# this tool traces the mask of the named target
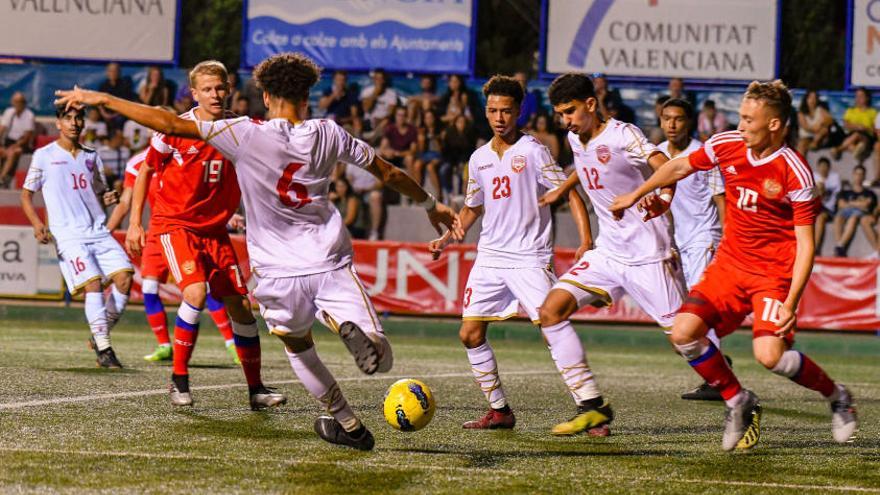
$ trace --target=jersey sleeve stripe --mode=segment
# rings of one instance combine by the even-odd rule
[[[794,172],[803,188],[810,188],[814,187],[813,179],[809,169],[801,160],[801,159],[790,150],[787,149],[782,152],[782,154],[788,165]]]

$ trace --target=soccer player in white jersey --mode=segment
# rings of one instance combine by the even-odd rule
[[[596,306],[611,305],[627,293],[664,329],[671,327],[676,312],[683,302],[685,288],[683,278],[672,252],[670,221],[663,215],[650,219],[669,206],[674,190],[666,189],[641,201],[638,210],[628,210],[619,218],[612,217],[607,208],[618,193],[642,184],[650,173],[667,161],[667,157],[648,142],[639,128],[613,119],[603,120],[597,110],[598,103],[591,80],[586,76],[572,73],[560,76],[549,86],[548,94],[551,103],[569,131],[568,138],[573,151],[576,170],[563,185],[547,193],[541,200],[546,203],[555,202],[580,182],[588,196],[598,217],[600,230],[595,249],[587,251],[550,291],[540,310],[541,327],[545,335],[572,327],[568,319],[578,308],[588,304]],[[576,386],[569,385],[578,402],[578,412],[573,418],[554,427],[553,434],[570,435],[582,432],[608,434],[613,415],[607,401],[603,401],[590,369],[584,367]]]
[[[352,244],[339,212],[328,199],[330,177],[338,161],[364,168],[426,209],[431,223],[440,231],[440,223],[460,231],[456,213],[438,202],[410,177],[375,155],[374,149],[329,120],[305,120],[310,88],[318,81],[320,70],[311,59],[301,54],[284,53],[267,58],[254,69],[253,77],[262,91],[270,120],[258,123],[246,117],[213,121],[185,120],[153,108],[95,92],[78,89],[57,92],[59,104],[83,103],[101,105],[165,134],[191,138],[203,138],[234,163],[241,188],[248,229],[247,246],[257,285],[253,292],[271,332],[283,341],[293,370],[306,389],[333,415],[318,417],[314,431],[325,441],[364,450],[373,449],[373,437],[349,406],[333,377],[316,354],[311,329],[316,317],[340,336],[361,370],[368,374],[390,370],[393,356],[371,301],[352,266]]]
[[[712,170],[696,172],[678,183],[674,200],[670,207],[674,222],[675,240],[688,289],[696,285],[712,258],[721,238],[724,207],[724,185],[719,170],[716,166]],[[670,159],[680,156],[686,156],[700,148],[703,144],[692,137],[695,124],[695,110],[687,100],[674,98],[663,104],[660,117],[661,128],[667,140],[657,146]],[[704,381],[699,386],[682,394],[681,399],[722,401],[720,393]],[[711,329],[707,337],[720,349],[720,340]]]
[[[466,232],[479,217],[483,216],[477,256],[464,292],[462,323],[459,336],[466,349],[475,379],[489,403],[490,409],[483,417],[463,424],[466,429],[514,428],[515,418],[502,387],[494,352],[486,338],[488,323],[516,316],[520,305],[533,323],[539,323],[538,308],[557,279],[552,267],[552,216],[549,206],[539,206],[538,200],[547,191],[566,180],[563,171],[555,162],[547,148],[532,136],[521,132],[516,124],[524,94],[522,87],[515,78],[495,75],[483,86],[486,99],[486,116],[495,136],[472,154],[468,164],[468,183],[465,204],[459,214],[462,230]],[[570,325],[562,331],[546,334],[545,338],[560,371],[584,361],[581,343]],[[578,255],[589,249],[591,242],[589,219],[584,202],[573,189],[569,197],[582,242]],[[451,238],[451,230],[443,238],[432,241],[429,247],[436,257]]]
[[[36,151],[26,177],[21,196],[22,209],[33,226],[35,238],[41,243],[46,244],[54,239],[61,271],[69,291],[74,295],[84,291],[85,313],[92,335],[88,344],[96,353],[98,366],[108,368],[123,368],[111,346],[110,332],[121,316],[127,303],[132,279],[133,268],[127,255],[105,226],[105,215],[102,203],[109,205],[116,201],[116,192],[108,191],[100,157],[96,151],[78,144],[84,125],[83,111],[79,108],[60,106],[56,110],[56,126],[61,134],[55,142]],[[33,206],[33,196],[38,191],[42,192],[48,215],[48,228],[42,221]],[[110,294],[105,302],[103,287],[104,282],[113,282]],[[96,194],[103,194],[100,201]]]

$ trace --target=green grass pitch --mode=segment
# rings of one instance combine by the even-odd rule
[[[458,321],[393,318],[384,322],[395,351],[395,367],[387,376],[361,376],[340,342],[323,328],[316,328],[317,350],[337,378],[350,403],[376,436],[376,451],[362,453],[325,444],[311,430],[320,408],[295,379],[277,339],[263,336],[263,378],[289,395],[290,402],[280,409],[256,413],[249,411],[242,373],[228,361],[222,342],[206,314],[190,371],[196,407],[173,410],[166,400],[170,366],[147,364],[140,357],[153,349],[154,340],[138,309],[129,312],[113,334],[114,347],[127,369],[116,371],[95,369],[81,310],[0,305],[0,493],[423,493],[880,493],[880,339],[872,335],[800,334],[797,345],[853,391],[861,414],[862,428],[854,444],[838,445],[831,440],[829,407],[818,396],[764,370],[751,359],[749,334],[741,331],[724,341],[741,380],[761,397],[765,412],[762,440],[752,452],[730,454],[719,451],[724,409],[719,404],[685,402],[677,396],[698,382],[697,376],[673,353],[658,329],[577,324],[593,369],[617,413],[610,438],[554,438],[549,428],[573,414],[573,405],[535,328],[521,322],[495,323],[490,334],[506,390],[519,421],[514,431],[463,432],[461,423],[484,413],[485,401],[471,379],[466,356],[457,339]],[[402,376],[423,379],[433,390],[439,407],[432,423],[421,432],[401,433],[385,425],[381,408],[384,389]]]

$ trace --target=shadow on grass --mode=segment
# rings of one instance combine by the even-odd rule
[[[201,436],[211,436],[227,438],[254,440],[267,440],[292,441],[317,438],[312,430],[297,430],[285,427],[281,428],[272,425],[270,416],[265,413],[254,413],[242,418],[223,420],[203,415],[193,410],[180,409],[175,412],[180,415],[190,418],[194,423],[170,425],[171,432],[185,436],[196,433]]]
[[[189,364],[188,367],[198,369],[234,369],[240,367],[231,363],[225,363],[223,364]]]
[[[48,371],[84,374],[138,374],[142,371],[131,368],[113,369],[94,367],[58,367],[56,368],[34,368],[39,370]]]

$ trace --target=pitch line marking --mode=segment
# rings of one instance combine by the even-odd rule
[[[0,447],[0,452],[90,456],[111,457],[126,457],[167,460],[198,460],[208,462],[246,462],[273,463],[289,465],[315,465],[334,466],[345,469],[361,466],[391,469],[401,469],[400,465],[396,464],[368,461],[363,462],[278,459],[274,458],[236,458],[228,456],[210,456],[194,454],[156,453],[142,452],[28,448]],[[638,476],[626,476],[626,480],[633,481],[691,484],[706,484],[764,488],[771,488],[863,493],[880,493],[880,489],[857,486],[814,485],[764,482],[735,481],[712,479],[673,478]],[[424,465],[406,467],[408,469],[430,471],[450,471],[470,475],[476,470],[485,471],[493,475],[523,476],[534,473],[514,469]],[[620,478],[595,472],[589,475],[611,482],[620,480]]]
[[[6,403],[0,403],[0,410],[21,409],[31,407],[88,402],[93,401],[121,399],[169,394],[167,388],[137,391],[88,395]],[[337,382],[353,382],[368,381],[397,380],[411,377],[411,375],[382,375],[378,376],[346,377],[337,379]],[[192,387],[193,390],[221,390],[235,388],[247,388],[247,383],[223,384],[199,386]],[[472,378],[472,373],[440,373],[442,374],[423,375],[421,376],[428,379],[439,378]],[[557,375],[557,371],[532,371],[524,370],[504,372],[505,375]],[[283,385],[300,383],[297,379],[266,382],[266,385]]]

